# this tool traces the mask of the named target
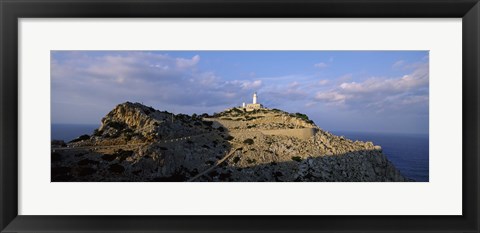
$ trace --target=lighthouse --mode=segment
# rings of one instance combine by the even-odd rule
[[[258,103],[258,99],[256,91],[253,95],[253,99],[252,103],[248,104],[247,103],[245,107],[245,102],[243,106],[243,107],[247,112],[256,110],[261,109],[263,109],[263,105]]]

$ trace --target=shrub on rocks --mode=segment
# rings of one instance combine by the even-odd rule
[[[302,158],[299,156],[294,156],[290,158],[295,161],[300,162],[302,161]]]
[[[66,147],[66,143],[62,140],[52,140],[51,142],[51,146],[54,147]]]
[[[250,138],[246,139],[242,142],[245,144],[249,145],[253,145],[254,144],[254,140]]]
[[[85,134],[86,135],[82,135],[77,138],[70,141],[70,143],[82,141],[90,139],[90,136]]]

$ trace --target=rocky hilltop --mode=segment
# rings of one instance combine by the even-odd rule
[[[248,181],[330,181],[334,182],[367,181],[375,182],[388,181],[412,181],[402,175],[384,155],[380,146],[375,145],[371,142],[353,141],[343,137],[334,135],[321,129],[305,115],[300,113],[291,114],[277,109],[260,109],[248,112],[241,108],[232,108],[212,116],[207,114],[197,115],[174,114],[164,111],[159,111],[141,104],[127,102],[117,106],[101,120],[102,125],[90,135],[84,135],[66,144],[52,141],[52,181]]]

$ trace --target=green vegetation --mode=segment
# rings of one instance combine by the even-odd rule
[[[295,113],[295,116],[302,119],[307,120],[309,120],[308,116],[306,114],[298,113],[299,112]]]
[[[130,141],[132,138],[133,137],[136,135],[138,135],[134,133],[132,129],[128,128],[126,128],[123,130],[121,131],[123,132],[125,136],[127,141]]]
[[[294,156],[290,158],[295,161],[300,162],[302,161],[302,158],[299,156]]]
[[[233,108],[231,111],[238,113],[240,113],[240,114],[244,112],[243,110],[237,108]]]
[[[315,123],[311,120],[309,118],[306,114],[300,113],[297,112],[297,113],[291,115],[291,116],[302,119],[303,120],[308,123],[313,124]]]
[[[252,164],[256,162],[256,159],[248,159],[246,160],[248,164]]]
[[[51,143],[52,146],[59,147],[66,147],[66,143],[62,140],[52,140]]]
[[[207,126],[212,126],[213,124],[213,122],[211,121],[202,121],[203,124]]]
[[[133,151],[127,150],[127,151],[120,149],[115,152],[115,153],[119,161],[119,162],[123,162],[126,158],[132,155],[133,155]]]
[[[115,128],[113,129],[121,130],[127,127],[127,125],[126,124],[122,122],[118,122],[112,121],[113,122],[108,122],[106,125],[106,127]]]
[[[82,135],[77,138],[70,141],[70,143],[82,141],[90,139],[90,136],[85,134],[86,135]]]
[[[96,136],[102,136],[103,132],[103,131],[96,129],[95,128],[93,135]]]
[[[143,110],[146,115],[150,115],[148,114],[155,112],[155,109],[151,107],[146,107],[148,108],[144,109]]]
[[[254,144],[254,140],[250,138],[246,139],[242,142],[245,144],[250,145]]]

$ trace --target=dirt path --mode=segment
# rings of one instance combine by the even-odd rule
[[[136,144],[124,144],[118,145],[98,146],[86,146],[72,147],[68,147],[52,148],[51,150],[54,152],[58,151],[75,150],[87,150],[92,149],[96,150],[103,149],[116,149],[114,148],[122,149],[129,148],[133,146],[137,147],[138,146],[143,146],[152,143],[138,143]],[[185,141],[185,140],[197,138],[203,136],[210,134],[213,134],[210,132],[206,133],[190,136],[181,137],[172,139],[164,140],[160,140],[157,142],[153,143],[164,144],[162,145],[167,144]]]
[[[216,162],[213,166],[200,173],[194,177],[187,181],[187,182],[191,182],[206,174],[218,166],[230,157],[237,151],[241,149],[240,145],[239,147],[238,145],[235,149],[221,159]]]

